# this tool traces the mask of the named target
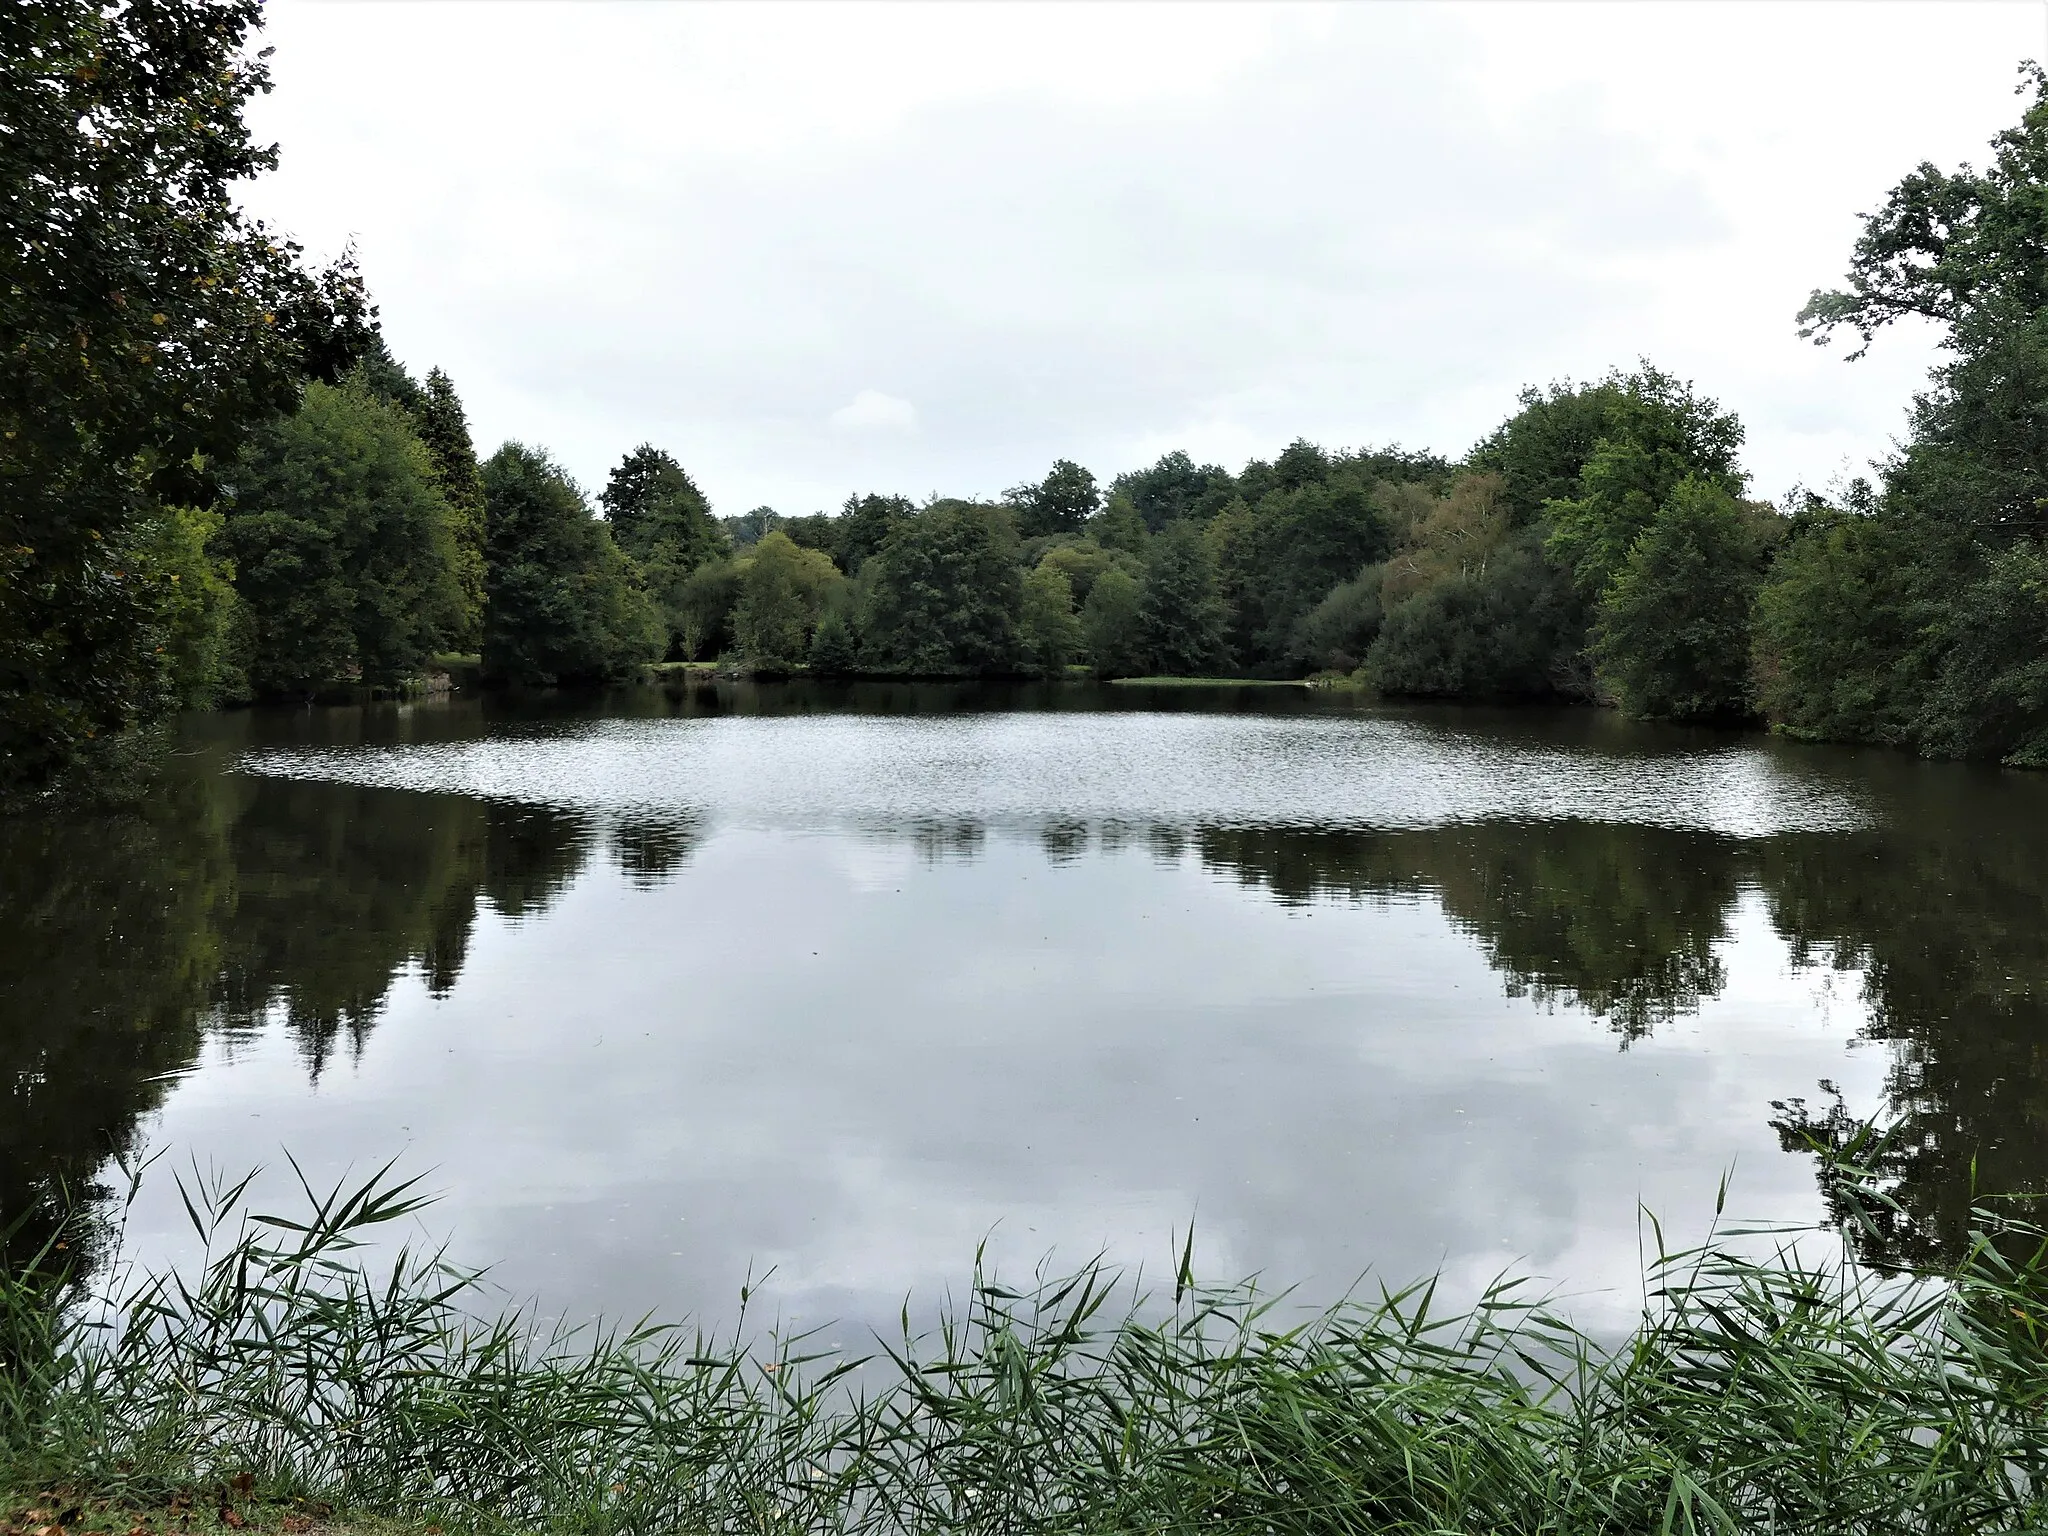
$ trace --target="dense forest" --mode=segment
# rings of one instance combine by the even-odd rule
[[[2030,68],[2021,123],[1997,138],[1987,170],[1917,168],[1864,223],[1843,290],[1817,292],[1797,320],[1817,343],[1917,315],[1941,327],[1947,351],[1878,478],[1778,507],[1749,497],[1737,416],[1654,365],[1525,390],[1507,419],[1458,458],[1384,447],[1333,451],[1304,440],[1234,471],[1176,452],[1106,482],[1069,459],[994,499],[851,494],[837,513],[717,515],[679,460],[649,443],[627,452],[592,502],[547,451],[515,441],[480,459],[453,382],[437,369],[418,379],[388,352],[352,261],[322,271],[235,208],[232,187],[271,166],[241,120],[266,71],[248,51],[256,0],[178,0],[136,11],[54,0],[0,17],[1,169],[15,210],[3,245],[0,408],[0,789],[35,792],[99,762],[176,708],[416,688],[441,657],[473,654],[483,682],[531,687],[606,683],[662,660],[714,662],[764,675],[1317,677],[1394,696],[1591,701],[1654,719],[1767,724],[1798,735],[2048,766],[2048,81]]]

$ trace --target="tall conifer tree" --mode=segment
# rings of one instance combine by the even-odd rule
[[[437,366],[429,373],[415,414],[418,432],[427,449],[450,513],[455,549],[455,569],[463,600],[463,623],[456,639],[467,650],[480,642],[485,591],[485,500],[480,468],[463,407],[448,375]]]

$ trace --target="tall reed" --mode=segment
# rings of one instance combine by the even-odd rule
[[[20,1276],[0,1282],[0,1448],[18,1478],[63,1478],[141,1497],[241,1473],[346,1505],[481,1527],[592,1533],[743,1532],[1631,1533],[1684,1532],[1970,1533],[2040,1529],[2048,1521],[2044,1242],[2038,1230],[1985,1212],[1968,1253],[1947,1273],[1909,1278],[1870,1273],[1835,1245],[1737,1229],[1668,1253],[1657,1228],[1640,1326],[1620,1344],[1600,1345],[1512,1281],[1469,1306],[1444,1310],[1430,1282],[1288,1321],[1273,1297],[1197,1285],[1186,1249],[1170,1292],[1144,1303],[1100,1268],[1011,1290],[979,1272],[963,1308],[853,1360],[819,1351],[810,1339],[715,1337],[659,1324],[540,1329],[530,1313],[478,1317],[478,1278],[408,1249],[369,1269],[359,1248],[423,1201],[388,1170],[308,1201],[300,1219],[246,1214],[249,1181],[180,1184],[205,1256],[182,1272],[117,1272],[83,1299]],[[1870,1221],[1886,1201],[1858,1161],[1866,1136],[1825,1154],[1844,1226]]]

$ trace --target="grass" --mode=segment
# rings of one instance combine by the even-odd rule
[[[180,1185],[207,1255],[181,1274],[120,1268],[89,1297],[16,1275],[0,1294],[0,1442],[15,1488],[88,1490],[69,1529],[116,1530],[84,1510],[153,1512],[140,1534],[229,1526],[298,1531],[319,1523],[561,1532],[1298,1533],[1967,1533],[2039,1529],[2048,1513],[2048,1345],[2040,1321],[2048,1290],[2042,1233],[1985,1212],[1968,1254],[1942,1275],[1887,1278],[1856,1267],[1844,1239],[1817,1262],[1782,1235],[1730,1229],[1703,1246],[1667,1253],[1656,1225],[1640,1327],[1619,1345],[1599,1345],[1510,1281],[1468,1308],[1443,1310],[1431,1282],[1354,1300],[1302,1320],[1251,1288],[1198,1286],[1186,1248],[1170,1287],[1142,1302],[1099,1268],[1010,1288],[978,1273],[965,1305],[922,1334],[905,1324],[861,1361],[818,1353],[808,1336],[746,1342],[655,1324],[543,1330],[530,1315],[476,1316],[477,1279],[409,1249],[369,1269],[359,1246],[422,1203],[388,1173],[317,1196],[293,1219],[247,1214],[247,1182]],[[1866,1134],[1825,1155],[1834,1205],[1850,1231],[1885,1214]]]

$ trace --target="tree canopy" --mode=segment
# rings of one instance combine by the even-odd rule
[[[658,658],[661,648],[660,623],[630,560],[618,550],[606,525],[593,518],[577,486],[544,452],[508,442],[482,467],[486,502],[486,610],[481,659],[487,677],[527,685],[594,682],[623,677],[636,665]]]
[[[251,428],[294,406],[306,378],[336,379],[368,344],[370,313],[352,261],[311,271],[298,249],[243,213],[237,190],[275,162],[248,134],[243,110],[268,84],[268,64],[244,46],[260,15],[257,0],[155,0],[144,6],[89,0],[29,0],[0,9],[0,182],[8,212],[0,238],[0,463],[0,791],[46,785],[93,742],[167,706],[154,590],[130,562],[168,508],[210,502],[214,467],[233,459]]]

